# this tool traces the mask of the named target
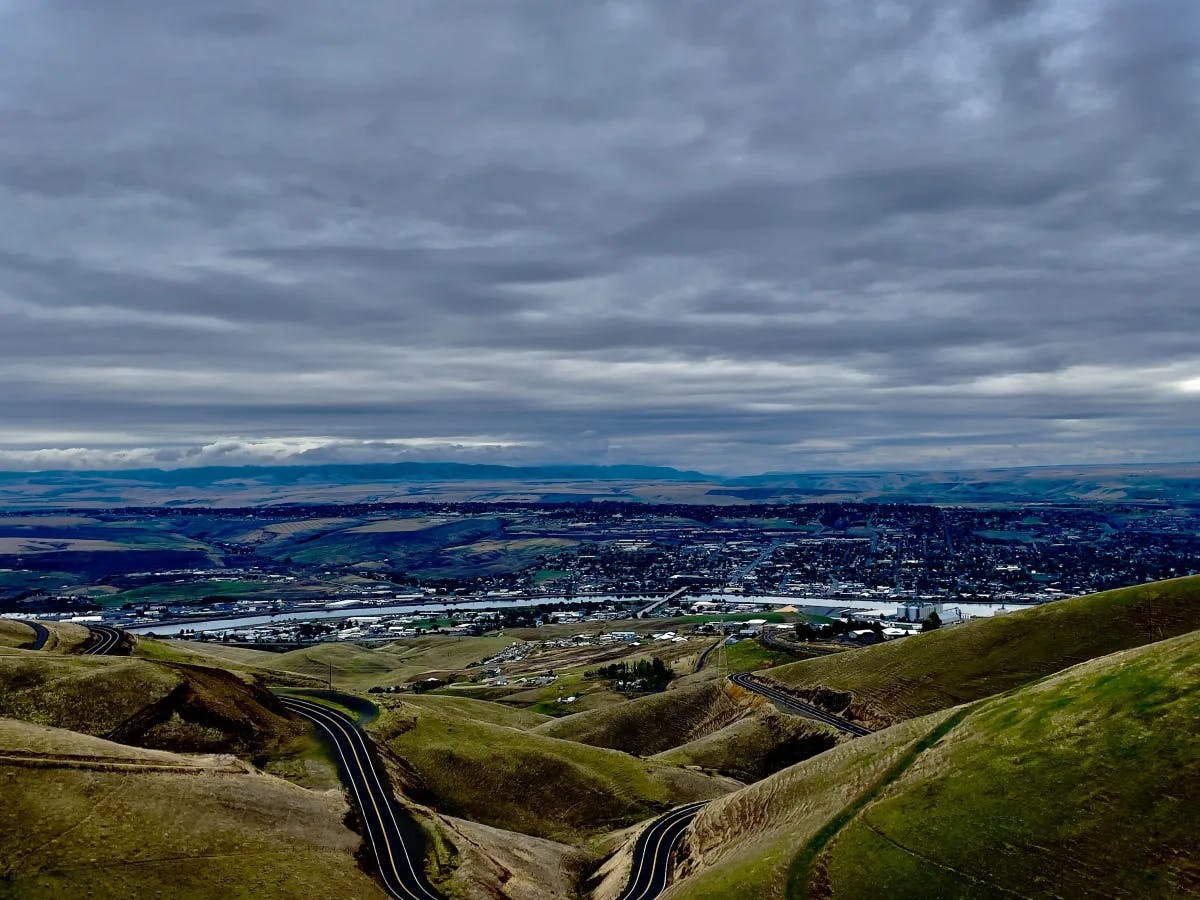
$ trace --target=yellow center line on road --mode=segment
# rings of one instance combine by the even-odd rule
[[[643,851],[638,860],[637,872],[621,900],[644,900],[654,881],[654,872],[660,857],[662,843],[671,827],[705,805],[709,801],[697,801],[666,814],[649,826]],[[651,861],[649,881],[637,895],[632,894],[646,869],[647,858]],[[648,857],[646,851],[652,839],[655,839],[654,850]],[[674,848],[682,831],[671,844],[667,851],[668,855]]]
[[[358,751],[343,724],[335,717],[327,714],[315,704],[310,708],[297,705],[296,711],[331,730],[335,728],[345,737],[350,746],[350,750],[354,757],[354,762],[362,776],[366,790],[377,819],[382,826],[383,819],[374,795],[366,779],[361,760]],[[382,863],[382,856],[378,851],[374,831],[378,831],[392,869],[393,876],[400,882],[399,887],[404,895],[420,899],[403,885],[397,868],[391,843],[385,829],[369,829],[369,833],[376,850],[376,855]],[[351,778],[351,783],[361,807],[366,810],[355,779]],[[349,762],[340,744],[335,740],[340,755],[349,770]],[[395,886],[389,886],[395,893]],[[285,700],[285,705],[291,705]]]
[[[391,842],[385,827],[385,822],[375,795],[377,791],[387,808],[392,822],[398,833],[399,827],[393,810],[385,798],[385,793],[376,771],[367,754],[365,740],[355,727],[346,723],[341,715],[319,704],[297,698],[283,697],[283,703],[329,730],[331,724],[346,738],[380,826],[379,830],[394,877],[404,895],[419,900],[436,900],[435,896],[424,888],[406,851],[404,855],[407,865],[424,897],[414,892],[405,885],[396,861]],[[362,806],[361,795],[352,777],[352,786]],[[348,762],[339,744],[338,751],[349,769]],[[373,780],[377,789],[372,792],[371,785]],[[365,766],[361,756],[367,757]],[[362,756],[359,750],[361,744]]]

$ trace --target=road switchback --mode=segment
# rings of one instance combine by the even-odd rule
[[[618,900],[650,900],[657,897],[666,889],[670,876],[672,855],[684,832],[708,801],[698,801],[677,808],[656,819],[642,833],[635,844],[633,865],[628,885]]]

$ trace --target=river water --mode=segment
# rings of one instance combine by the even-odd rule
[[[569,604],[598,603],[647,604],[662,597],[625,597],[588,595],[569,600],[559,597],[467,600],[450,603],[421,601],[399,605],[374,605],[358,608],[316,609],[179,622],[128,626],[125,630],[136,633],[166,636],[179,634],[183,630],[216,631],[293,621],[375,616],[421,616],[457,610],[472,610],[540,606],[562,603]],[[791,605],[802,611],[825,615],[834,615],[843,610],[881,611],[895,614],[897,601],[847,600],[807,597],[771,596],[733,597],[729,595],[704,594],[686,597],[684,602],[691,603],[700,600],[731,601],[736,600],[773,606]],[[1020,610],[1031,604],[969,603],[946,603],[946,613],[959,608],[963,618],[992,616],[999,612]]]

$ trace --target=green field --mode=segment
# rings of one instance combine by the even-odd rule
[[[0,569],[0,587],[18,590],[54,590],[64,586],[69,587],[79,584],[79,577],[76,573],[60,572],[48,572],[12,569]]]
[[[103,608],[113,608],[137,602],[180,604],[197,602],[209,596],[224,598],[251,595],[262,592],[279,592],[279,585],[255,581],[227,580],[213,580],[175,584],[152,584],[98,597],[97,601]]]
[[[1193,635],[1088,664],[1015,696],[986,704],[921,756],[919,773],[912,766],[881,790],[878,799],[839,833],[808,874],[807,885],[827,883],[845,897],[929,897],[935,892],[973,891],[992,884],[1021,895],[1087,896],[1099,888],[1112,896],[1179,897],[1200,888],[1200,861],[1193,852],[1200,829],[1200,692],[1200,640]],[[803,882],[806,872],[793,872],[795,881]]]
[[[754,639],[745,639],[724,648],[724,653],[730,672],[750,672],[792,662],[796,655],[764,646]],[[714,651],[715,654],[722,651]]]

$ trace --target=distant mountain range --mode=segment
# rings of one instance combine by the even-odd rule
[[[0,485],[36,480],[64,484],[96,479],[154,484],[175,487],[195,486],[206,487],[232,482],[255,482],[280,485],[318,484],[358,484],[388,482],[443,482],[492,480],[533,481],[711,481],[720,480],[702,473],[665,467],[630,465],[599,466],[595,465],[569,465],[524,467],[446,462],[400,462],[394,463],[251,466],[232,467],[212,466],[172,469],[83,470],[60,470],[37,472],[0,472]]]
[[[764,502],[867,501],[981,504],[1104,502],[1171,504],[1200,502],[1200,463],[1042,467],[945,471],[780,473],[727,477],[667,467],[632,465],[562,465],[521,467],[440,462],[223,467],[89,471],[0,472],[0,508],[184,505],[245,506],[288,503],[379,502],[414,500],[584,502],[595,499],[659,502],[738,504]]]

